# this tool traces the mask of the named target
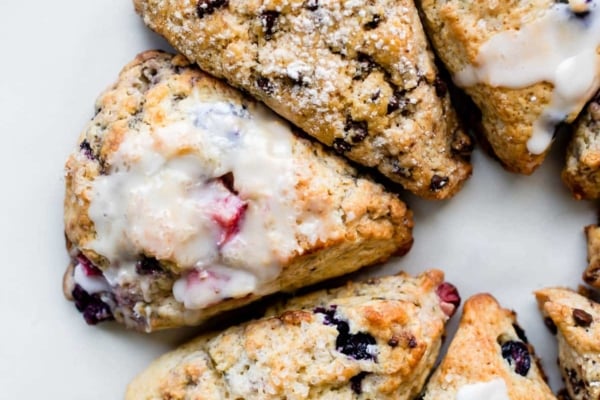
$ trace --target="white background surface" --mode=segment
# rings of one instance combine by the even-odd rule
[[[87,327],[72,304],[64,300],[61,289],[62,274],[67,262],[62,229],[63,164],[86,121],[92,117],[95,97],[115,79],[120,69],[141,50],[168,46],[145,28],[128,0],[106,0],[100,1],[62,0],[57,1],[1,1],[0,6],[0,132],[2,136],[0,167],[2,187],[0,199],[0,243],[3,263],[0,281],[0,399],[122,399],[126,383],[154,358],[193,333],[193,329],[149,335],[127,332],[113,324],[96,327]],[[415,244],[409,255],[374,272],[381,274],[402,269],[415,273],[429,267],[445,268],[448,280],[458,285],[463,297],[482,291],[490,291],[506,306],[516,310],[529,337],[538,350],[555,389],[559,387],[555,367],[556,353],[555,344],[538,314],[531,291],[547,285],[567,285],[575,287],[585,266],[585,246],[583,226],[595,222],[594,204],[573,201],[559,178],[564,151],[559,144],[545,165],[531,177],[511,175],[478,150],[474,155],[474,174],[461,193],[447,203],[426,202],[412,197],[407,198],[416,215]]]

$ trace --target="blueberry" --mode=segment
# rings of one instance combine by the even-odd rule
[[[95,159],[94,153],[89,142],[85,139],[81,142],[80,147],[80,149],[83,153],[88,159],[93,160]]]
[[[346,142],[344,139],[340,138],[335,138],[332,145],[334,150],[339,154],[343,154],[351,150],[352,149],[352,145]]]
[[[265,37],[268,41],[272,37],[275,28],[275,24],[280,13],[276,11],[265,11],[259,15],[260,20],[263,27],[263,30],[265,34]]]
[[[365,28],[368,30],[370,30],[374,29],[378,27],[381,21],[381,16],[376,14],[375,14],[369,22],[365,24]]]
[[[365,121],[356,121],[351,118],[348,115],[344,129],[344,130],[349,133],[352,143],[359,143],[363,141],[368,135],[368,123]]]
[[[524,343],[528,343],[528,339],[527,338],[525,332],[517,323],[513,324],[513,327],[517,335]]]
[[[449,182],[449,178],[447,177],[443,177],[438,175],[434,175],[431,179],[430,186],[430,190],[433,191],[437,191],[442,190]]]
[[[197,7],[197,14],[200,19],[207,15],[214,13],[217,9],[228,5],[228,0],[199,0]]]
[[[72,292],[72,295],[74,299],[77,310],[81,312],[87,324],[92,325],[105,321],[114,319],[110,306],[100,299],[98,294],[91,295],[80,286],[76,284]]]
[[[272,83],[268,78],[264,77],[259,77],[256,81],[257,86],[263,91],[268,94],[273,94],[274,90],[274,87]]]
[[[363,379],[367,376],[368,372],[362,371],[361,372],[354,376],[355,377],[350,378],[350,382],[352,390],[358,395],[362,394],[362,383]]]
[[[526,344],[520,341],[508,341],[501,345],[502,356],[514,369],[516,373],[522,376],[526,376],[531,366],[531,359],[528,347]]]
[[[142,256],[142,259],[136,262],[135,268],[137,273],[141,275],[149,275],[163,272],[160,262],[154,257],[150,257]]]

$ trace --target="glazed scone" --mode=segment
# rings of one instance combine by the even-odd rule
[[[206,71],[248,92],[315,138],[362,165],[374,168],[419,196],[440,199],[455,195],[472,171],[468,159],[472,146],[471,140],[459,125],[444,83],[440,80],[420,22],[412,0],[345,1],[331,0],[265,0],[253,1],[231,0],[134,0],[135,7],[149,27],[166,38],[172,45]]]
[[[533,348],[528,342],[523,330],[517,323],[515,313],[501,307],[490,294],[479,294],[472,297],[465,302],[463,313],[458,329],[442,362],[426,385],[423,400],[533,400],[556,399],[545,381],[544,375],[538,366]]]
[[[192,66],[184,57],[146,51],[123,69],[117,82],[97,99],[97,112],[80,137],[79,144],[66,163],[65,231],[72,261],[65,275],[64,290],[90,324],[112,318],[141,331],[197,324],[218,313],[248,303],[260,297],[281,290],[290,290],[347,273],[408,251],[412,243],[412,214],[396,195],[360,175],[342,159],[324,150],[320,145],[294,135],[288,124],[259,104]]]
[[[575,123],[573,137],[569,145],[567,152],[566,166],[562,173],[563,180],[570,189],[576,199],[596,199],[600,198],[600,92],[598,92],[579,117]]]
[[[596,225],[590,225],[585,228],[585,232],[587,240],[587,252],[588,266],[583,274],[583,280],[590,285],[597,288],[600,288],[600,228]]]
[[[563,288],[548,288],[535,292],[540,309],[558,339],[558,363],[569,394],[572,400],[593,400],[600,399],[600,304],[594,302],[572,290]]]
[[[443,272],[433,269],[413,278],[405,274],[369,280],[363,283],[349,283],[344,287],[328,291],[320,291],[288,302],[268,311],[266,317],[216,333],[205,335],[158,359],[129,385],[126,400],[193,399],[288,399],[380,399],[411,400],[419,393],[438,355],[446,322],[461,300],[452,284],[443,283]]]
[[[556,127],[563,122],[571,123],[600,86],[600,13],[599,0],[538,0],[474,1],[452,0],[416,0],[424,17],[424,23],[436,51],[452,75],[456,84],[465,89],[481,110],[484,133],[495,153],[508,170],[530,175],[543,160],[551,144]]]

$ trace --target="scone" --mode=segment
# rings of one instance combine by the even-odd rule
[[[413,278],[403,274],[350,284],[331,291],[321,291],[289,302],[269,311],[266,317],[216,333],[203,336],[158,359],[129,385],[126,400],[193,399],[288,399],[380,399],[411,400],[418,394],[439,352],[446,322],[459,303],[458,293],[452,285],[444,283],[442,271],[432,270]]]
[[[64,290],[90,324],[112,318],[141,331],[197,324],[222,311],[246,304],[260,297],[281,290],[290,290],[353,271],[408,251],[412,242],[412,214],[396,195],[360,175],[342,159],[324,150],[321,146],[294,135],[288,124],[259,104],[192,66],[184,57],[146,51],[123,69],[117,82],[98,98],[96,114],[82,132],[78,146],[66,162],[65,230],[72,261],[65,275]]]
[[[585,228],[585,232],[587,240],[587,250],[588,266],[583,274],[583,280],[590,285],[596,288],[600,288],[600,228],[596,225],[590,225]]]
[[[416,0],[424,18],[424,23],[435,49],[459,86],[464,88],[481,110],[484,133],[495,153],[508,170],[529,175],[540,165],[548,151],[557,125],[572,122],[600,86],[600,9],[598,0],[538,0],[532,1],[512,0],[498,1]]]
[[[472,148],[472,141],[463,131],[451,106],[446,85],[439,77],[415,7],[412,0],[341,1],[337,0],[265,0],[253,1],[231,0],[134,0],[136,9],[149,27],[166,38],[173,46],[206,71],[248,92],[310,135],[360,164],[374,168],[419,196],[438,199],[446,198],[456,193],[472,171],[467,160]]]
[[[490,294],[479,294],[472,297],[465,302],[463,313],[458,330],[452,341],[445,357],[427,384],[422,400],[444,400],[453,399],[460,400],[475,399],[498,400],[533,400],[556,399],[545,382],[544,374],[538,366],[533,348],[528,342],[523,330],[517,323],[515,313],[501,307]]]
[[[573,137],[567,150],[566,165],[562,173],[563,180],[570,189],[576,199],[596,199],[600,198],[600,92],[598,92],[582,113],[575,124]]]
[[[600,305],[571,290],[563,288],[546,288],[535,293],[541,310],[549,325],[556,334],[558,345],[558,363],[569,394],[572,400],[593,400],[600,399]]]

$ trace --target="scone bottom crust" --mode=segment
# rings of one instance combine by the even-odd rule
[[[96,114],[80,138],[79,146],[66,163],[65,231],[72,261],[65,277],[65,295],[73,300],[89,324],[114,318],[132,328],[148,331],[165,327],[196,324],[212,315],[203,311],[217,305],[214,313],[239,306],[277,290],[291,290],[303,283],[277,281],[290,265],[301,265],[306,285],[385,260],[395,253],[405,253],[411,244],[412,215],[398,197],[360,176],[353,168],[318,145],[294,135],[287,124],[260,105],[191,66],[185,57],[147,51],[123,69],[118,82],[99,97]],[[331,259],[346,260],[339,269],[327,270]],[[353,258],[342,254],[354,252],[361,255]]]

